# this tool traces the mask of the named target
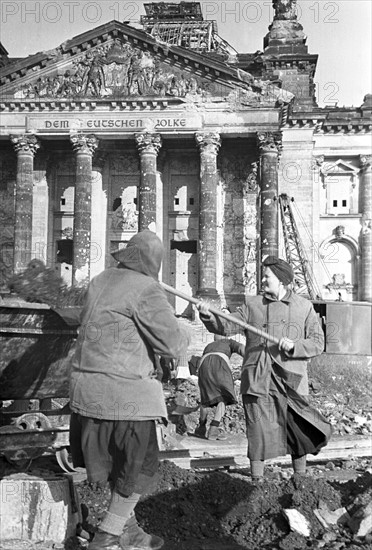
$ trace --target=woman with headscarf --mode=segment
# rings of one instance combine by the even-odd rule
[[[226,406],[237,403],[234,387],[234,382],[231,370],[230,359],[233,353],[238,353],[242,358],[244,355],[244,345],[232,339],[228,339],[215,335],[215,341],[208,344],[204,350],[198,366],[198,382],[200,393],[200,413],[199,424],[195,431],[196,436],[213,440],[224,440],[228,437],[220,428],[220,424],[225,414]],[[214,417],[207,432],[207,424],[208,408],[214,408]]]
[[[315,409],[310,406],[306,397],[308,390],[307,364],[309,359],[322,353],[324,346],[324,337],[316,314],[310,301],[294,293],[289,286],[293,279],[293,270],[287,262],[270,255],[263,263],[262,294],[246,298],[244,305],[239,308],[234,316],[248,324],[269,333],[278,339],[278,344],[273,343],[246,330],[246,346],[241,375],[241,389],[246,420],[248,444],[248,456],[250,460],[252,478],[258,481],[263,479],[265,460],[290,453],[294,470],[298,474],[306,474],[306,454],[316,454],[327,443],[331,433],[330,425]],[[237,324],[224,320],[209,312],[208,304],[200,302],[198,306],[201,319],[210,332],[226,335],[238,332]]]

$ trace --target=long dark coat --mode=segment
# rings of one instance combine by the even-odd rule
[[[309,358],[320,355],[324,347],[324,337],[316,314],[310,301],[288,291],[282,300],[276,300],[269,295],[261,295],[247,298],[245,303],[233,316],[278,338],[287,337],[293,340],[295,344],[293,352],[288,354],[279,350],[278,346],[248,331],[245,332],[246,338],[245,354],[242,367],[241,386],[247,425],[248,455],[251,460],[263,460],[284,455],[288,452],[297,456],[309,453],[316,454],[329,440],[331,433],[330,424],[308,402],[306,396],[308,392],[307,365]],[[212,315],[208,318],[200,316],[209,331],[227,336],[238,333],[242,330],[235,324]]]

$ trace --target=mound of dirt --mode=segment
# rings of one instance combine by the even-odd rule
[[[259,484],[253,484],[247,472],[243,471],[232,473],[222,471],[204,472],[182,469],[165,460],[160,467],[160,480],[155,492],[142,498],[136,509],[137,517],[144,529],[157,534],[167,540],[163,550],[259,550],[302,550],[306,548],[319,548],[339,550],[346,548],[370,549],[372,539],[356,539],[347,527],[334,529],[331,536],[318,519],[314,512],[322,502],[330,511],[345,507],[351,510],[358,504],[371,501],[371,474],[366,472],[356,480],[342,484],[311,476],[295,476],[287,480],[269,479]],[[110,493],[108,487],[99,487],[83,482],[77,486],[84,513],[83,528],[89,532],[94,532],[108,504]],[[289,524],[283,512],[284,509],[296,509],[305,519],[310,527],[310,536],[306,537],[290,529]]]

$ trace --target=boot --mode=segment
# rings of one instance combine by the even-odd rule
[[[132,515],[125,525],[123,533],[120,538],[120,542],[122,550],[159,550],[164,544],[164,540],[156,535],[148,534],[138,525],[135,515]]]
[[[205,438],[206,436],[206,424],[199,424],[195,430],[194,433],[194,435],[201,438]]]
[[[217,426],[210,426],[207,436],[207,439],[210,440],[217,440],[221,441],[222,440],[226,440],[227,438],[226,434],[220,430],[221,429]]]
[[[265,462],[262,460],[250,460],[252,483],[255,485],[263,482],[264,480],[264,474]]]
[[[97,531],[92,542],[88,546],[87,550],[121,550],[124,548],[120,544],[120,537],[115,535],[110,534],[102,531]]]
[[[298,456],[296,455],[292,455],[292,463],[294,474],[294,475],[301,476],[306,476],[306,463],[307,455]]]

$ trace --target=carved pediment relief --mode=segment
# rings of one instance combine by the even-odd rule
[[[119,99],[131,97],[172,97],[187,98],[191,96],[216,97],[224,97],[232,90],[231,85],[224,85],[203,77],[194,75],[192,70],[186,67],[182,69],[182,63],[178,63],[177,67],[169,63],[164,63],[158,55],[118,39],[91,49],[72,59],[69,66],[57,67],[48,74],[27,81],[22,85],[19,79],[14,97],[21,99],[59,99],[100,98]]]
[[[272,106],[290,102],[294,95],[269,82],[255,80],[251,74],[227,63],[181,46],[162,42],[145,32],[133,28],[123,23],[113,21],[68,40],[52,51],[38,53],[0,68],[0,92],[3,99],[49,102],[58,101],[62,102],[106,100],[111,101],[135,101],[142,98],[176,98],[189,104],[222,102],[227,109],[238,110],[264,105]]]

